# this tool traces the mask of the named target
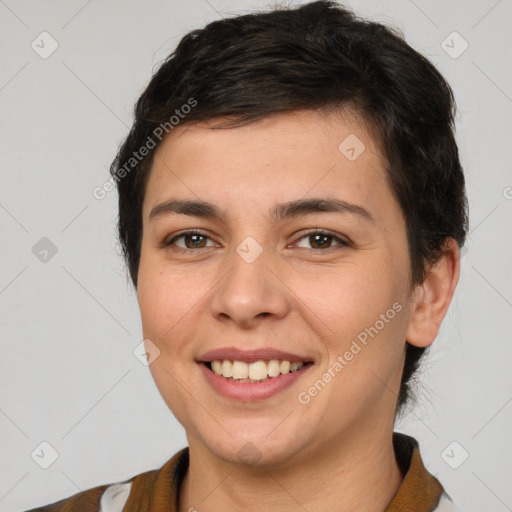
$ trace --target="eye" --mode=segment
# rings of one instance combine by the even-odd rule
[[[179,249],[188,250],[200,249],[207,247],[206,242],[209,238],[208,236],[200,232],[196,231],[185,231],[176,236],[168,241],[164,242],[164,246],[176,245]],[[184,246],[175,243],[177,241],[183,238]]]
[[[331,233],[321,230],[317,230],[307,233],[298,239],[303,240],[311,245],[311,247],[305,247],[297,244],[297,246],[312,250],[324,250],[339,246],[349,247],[350,243]],[[198,231],[184,231],[175,236],[171,239],[163,243],[163,247],[173,245],[184,251],[198,249],[215,246],[215,244],[211,245],[207,245],[207,241],[212,239],[205,234]],[[183,240],[183,246],[177,243],[178,240]],[[333,242],[337,242],[335,246],[332,245]]]
[[[322,230],[318,231],[319,230],[308,233],[300,238],[299,240],[305,239],[307,244],[308,243],[312,246],[310,250],[323,249],[328,249],[332,248],[332,241],[336,241],[338,246],[349,246],[350,244],[346,241],[328,232]],[[308,246],[304,248],[310,249]]]

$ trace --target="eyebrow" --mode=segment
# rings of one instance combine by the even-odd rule
[[[368,210],[361,206],[354,204],[335,198],[309,198],[307,199],[301,199],[280,204],[270,211],[270,215],[278,221],[290,218],[295,218],[319,212],[350,214],[371,222],[375,222],[374,218]],[[186,200],[170,199],[153,207],[149,215],[150,221],[158,217],[170,214],[177,214],[217,220],[225,222],[227,215],[227,210],[219,208],[214,204],[200,200]]]

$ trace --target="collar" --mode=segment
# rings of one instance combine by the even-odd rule
[[[420,455],[418,442],[412,437],[401,433],[393,432],[393,444],[397,462],[404,477],[400,486],[385,512],[396,512],[412,510],[416,512],[431,512],[435,509],[441,497],[444,493],[444,489],[438,480],[426,470]]]
[[[414,510],[414,512],[431,512],[435,509],[441,497],[444,493],[444,489],[438,480],[426,470],[420,455],[418,442],[413,438],[405,434],[393,432],[393,444],[397,462],[404,477],[402,483],[385,512],[400,512]],[[133,480],[133,486],[128,499],[126,510],[140,510],[140,503],[146,503],[150,504],[146,510],[150,512],[177,512],[177,507],[180,487],[189,465],[189,450],[187,446],[179,451],[157,471],[148,472]]]

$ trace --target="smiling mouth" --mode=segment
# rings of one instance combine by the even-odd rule
[[[217,359],[212,361],[203,363],[211,372],[228,380],[233,382],[248,383],[256,383],[274,379],[283,375],[296,372],[307,366],[314,364],[310,361],[301,362],[284,360],[260,360],[249,363],[243,361],[231,360],[226,359],[222,360]]]

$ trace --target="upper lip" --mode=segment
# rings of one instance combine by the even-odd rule
[[[283,360],[293,362],[311,362],[313,359],[304,356],[271,348],[265,348],[249,350],[244,350],[233,347],[227,347],[225,348],[213,349],[201,355],[197,360],[199,362],[210,362],[216,360],[221,360],[242,361],[248,363],[264,360]]]

